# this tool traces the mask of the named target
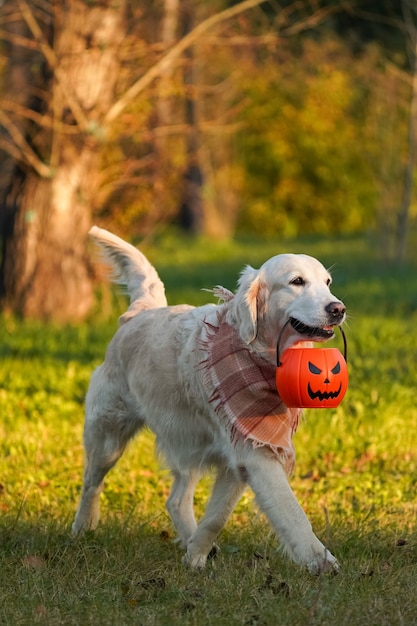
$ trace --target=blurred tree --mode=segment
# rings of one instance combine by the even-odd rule
[[[2,293],[11,309],[25,316],[39,316],[58,319],[83,318],[92,304],[93,288],[86,249],[86,236],[91,220],[91,208],[97,191],[100,149],[106,134],[100,120],[111,104],[120,68],[118,52],[126,29],[124,0],[87,4],[81,0],[61,3],[40,2],[31,6],[24,0],[12,0],[7,6],[8,57],[12,60],[8,76],[12,84],[10,92],[6,86],[0,121],[4,129],[1,147],[10,153],[14,161],[1,203],[8,216],[7,230],[3,230]],[[23,76],[19,106],[12,98],[16,91],[16,71]],[[36,55],[29,55],[28,50],[34,50]],[[30,122],[26,127],[21,120]]]
[[[407,156],[404,175],[404,181],[401,201],[397,221],[396,259],[400,264],[404,261],[406,256],[407,240],[410,206],[412,201],[414,182],[414,175],[417,156],[417,8],[415,3],[408,0],[402,0],[402,4],[404,16],[404,24],[407,35],[408,33],[410,65],[411,71],[408,123]]]
[[[369,71],[376,69],[374,56],[365,53],[355,57],[343,42],[330,36],[322,36],[316,40],[307,38],[296,51],[283,43],[277,52],[276,64],[260,73],[257,67],[264,61],[255,58],[252,70],[247,69],[248,103],[245,129],[241,136],[240,154],[244,160],[244,168],[247,173],[243,196],[244,206],[240,215],[239,228],[243,231],[254,231],[270,236],[277,233],[293,236],[302,233],[326,233],[349,232],[362,229],[373,223],[375,214],[376,188],[366,152],[365,137],[362,128],[367,112],[366,80],[360,77],[365,64]],[[253,74],[258,71],[258,79],[253,79]]]
[[[413,196],[417,151],[417,8],[415,0],[364,0],[356,3],[345,3],[335,20],[336,32],[348,42],[354,51],[374,48],[369,42],[378,42],[380,51],[379,60],[367,78],[370,88],[369,112],[365,131],[369,139],[374,134],[374,149],[368,152],[374,173],[375,183],[379,199],[377,205],[377,216],[381,251],[384,258],[402,263],[406,258],[408,233],[413,211]]]
[[[172,39],[167,23],[169,10],[175,16],[175,6],[168,2],[150,7],[145,3],[128,3],[124,0],[53,2],[46,0],[10,0],[5,8],[2,34],[6,47],[6,58],[11,59],[6,74],[0,119],[2,131],[0,148],[11,157],[0,203],[2,207],[2,258],[0,285],[3,303],[11,310],[22,315],[65,320],[83,318],[90,309],[93,292],[93,278],[86,252],[86,238],[94,208],[112,195],[114,184],[108,183],[109,178],[119,178],[120,168],[113,165],[112,152],[121,161],[131,147],[129,120],[135,119],[136,132],[141,132],[142,154],[129,159],[130,173],[123,172],[123,176],[131,182],[143,163],[153,159],[153,150],[146,148],[145,122],[152,116],[146,101],[137,103],[137,97],[159,77],[209,29],[259,4],[263,0],[245,0],[207,18],[166,50]],[[141,45],[139,36],[129,38],[130,14],[136,12],[143,20],[148,8],[151,16],[146,23],[160,27],[161,13],[165,12],[166,37],[163,46]],[[128,48],[134,38],[135,56],[129,58],[124,47],[126,37]],[[141,57],[140,71],[128,65]],[[133,72],[141,77],[132,81]]]
[[[93,275],[85,252],[87,232],[93,217],[121,233],[134,237],[151,232],[160,224],[177,219],[180,206],[191,230],[225,236],[234,232],[238,218],[240,228],[264,234],[347,231],[370,225],[375,213],[381,132],[372,122],[368,104],[372,102],[380,107],[380,121],[392,115],[392,101],[379,104],[371,84],[382,84],[382,56],[377,47],[364,44],[381,32],[378,28],[362,29],[359,43],[343,43],[328,35],[340,15],[357,23],[351,4],[334,0],[274,3],[251,0],[236,3],[223,0],[158,0],[152,3],[141,0],[76,0],[60,3],[49,0],[11,0],[3,4],[0,37],[4,41],[2,100],[0,104],[0,150],[5,162],[0,174],[0,228],[1,238],[0,294],[4,305],[21,315],[65,319],[85,317],[92,301]],[[386,17],[376,0],[364,2],[366,18],[374,14],[387,29]],[[403,126],[403,109],[398,105],[398,118]],[[331,16],[330,26],[324,29],[323,21]]]

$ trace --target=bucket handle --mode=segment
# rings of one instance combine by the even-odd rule
[[[280,360],[280,344],[284,330],[291,320],[289,318],[283,326],[279,334],[278,338],[276,351],[277,357],[277,367],[278,367],[282,366],[282,362]],[[347,364],[347,343],[346,336],[341,326],[338,326],[339,329],[342,335],[344,347],[344,358]]]

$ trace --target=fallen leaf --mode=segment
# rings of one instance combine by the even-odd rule
[[[138,585],[144,589],[148,589],[157,588],[161,589],[165,588],[166,584],[165,579],[161,577],[157,577],[155,578],[151,578],[141,582],[140,584]]]
[[[24,566],[25,567],[31,569],[40,570],[38,571],[45,569],[46,567],[46,562],[44,558],[38,555],[31,555],[24,557],[22,561]]]
[[[35,607],[34,611],[36,620],[44,620],[47,616],[48,612],[46,607],[43,605],[39,605]]]

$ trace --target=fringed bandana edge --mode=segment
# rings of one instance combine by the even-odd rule
[[[292,472],[295,462],[295,450],[292,442],[292,438],[300,422],[302,410],[297,408],[288,408],[281,399],[276,389],[275,368],[270,362],[250,351],[247,346],[241,339],[236,330],[224,321],[224,313],[218,315],[218,325],[211,324],[205,320],[199,350],[205,353],[197,368],[202,377],[202,381],[209,393],[209,400],[217,413],[223,417],[230,431],[232,440],[251,440],[254,447],[265,446],[278,456],[288,473]]]

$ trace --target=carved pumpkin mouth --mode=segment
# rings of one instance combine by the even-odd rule
[[[339,388],[335,391],[322,391],[318,390],[314,392],[308,382],[308,394],[311,399],[314,400],[318,398],[321,401],[325,400],[334,399],[338,397],[341,391],[342,383],[340,383]]]
[[[324,327],[315,327],[309,326],[296,319],[291,317],[290,322],[291,325],[299,334],[304,335],[312,339],[314,338],[331,339],[334,335],[334,327],[329,325]]]

